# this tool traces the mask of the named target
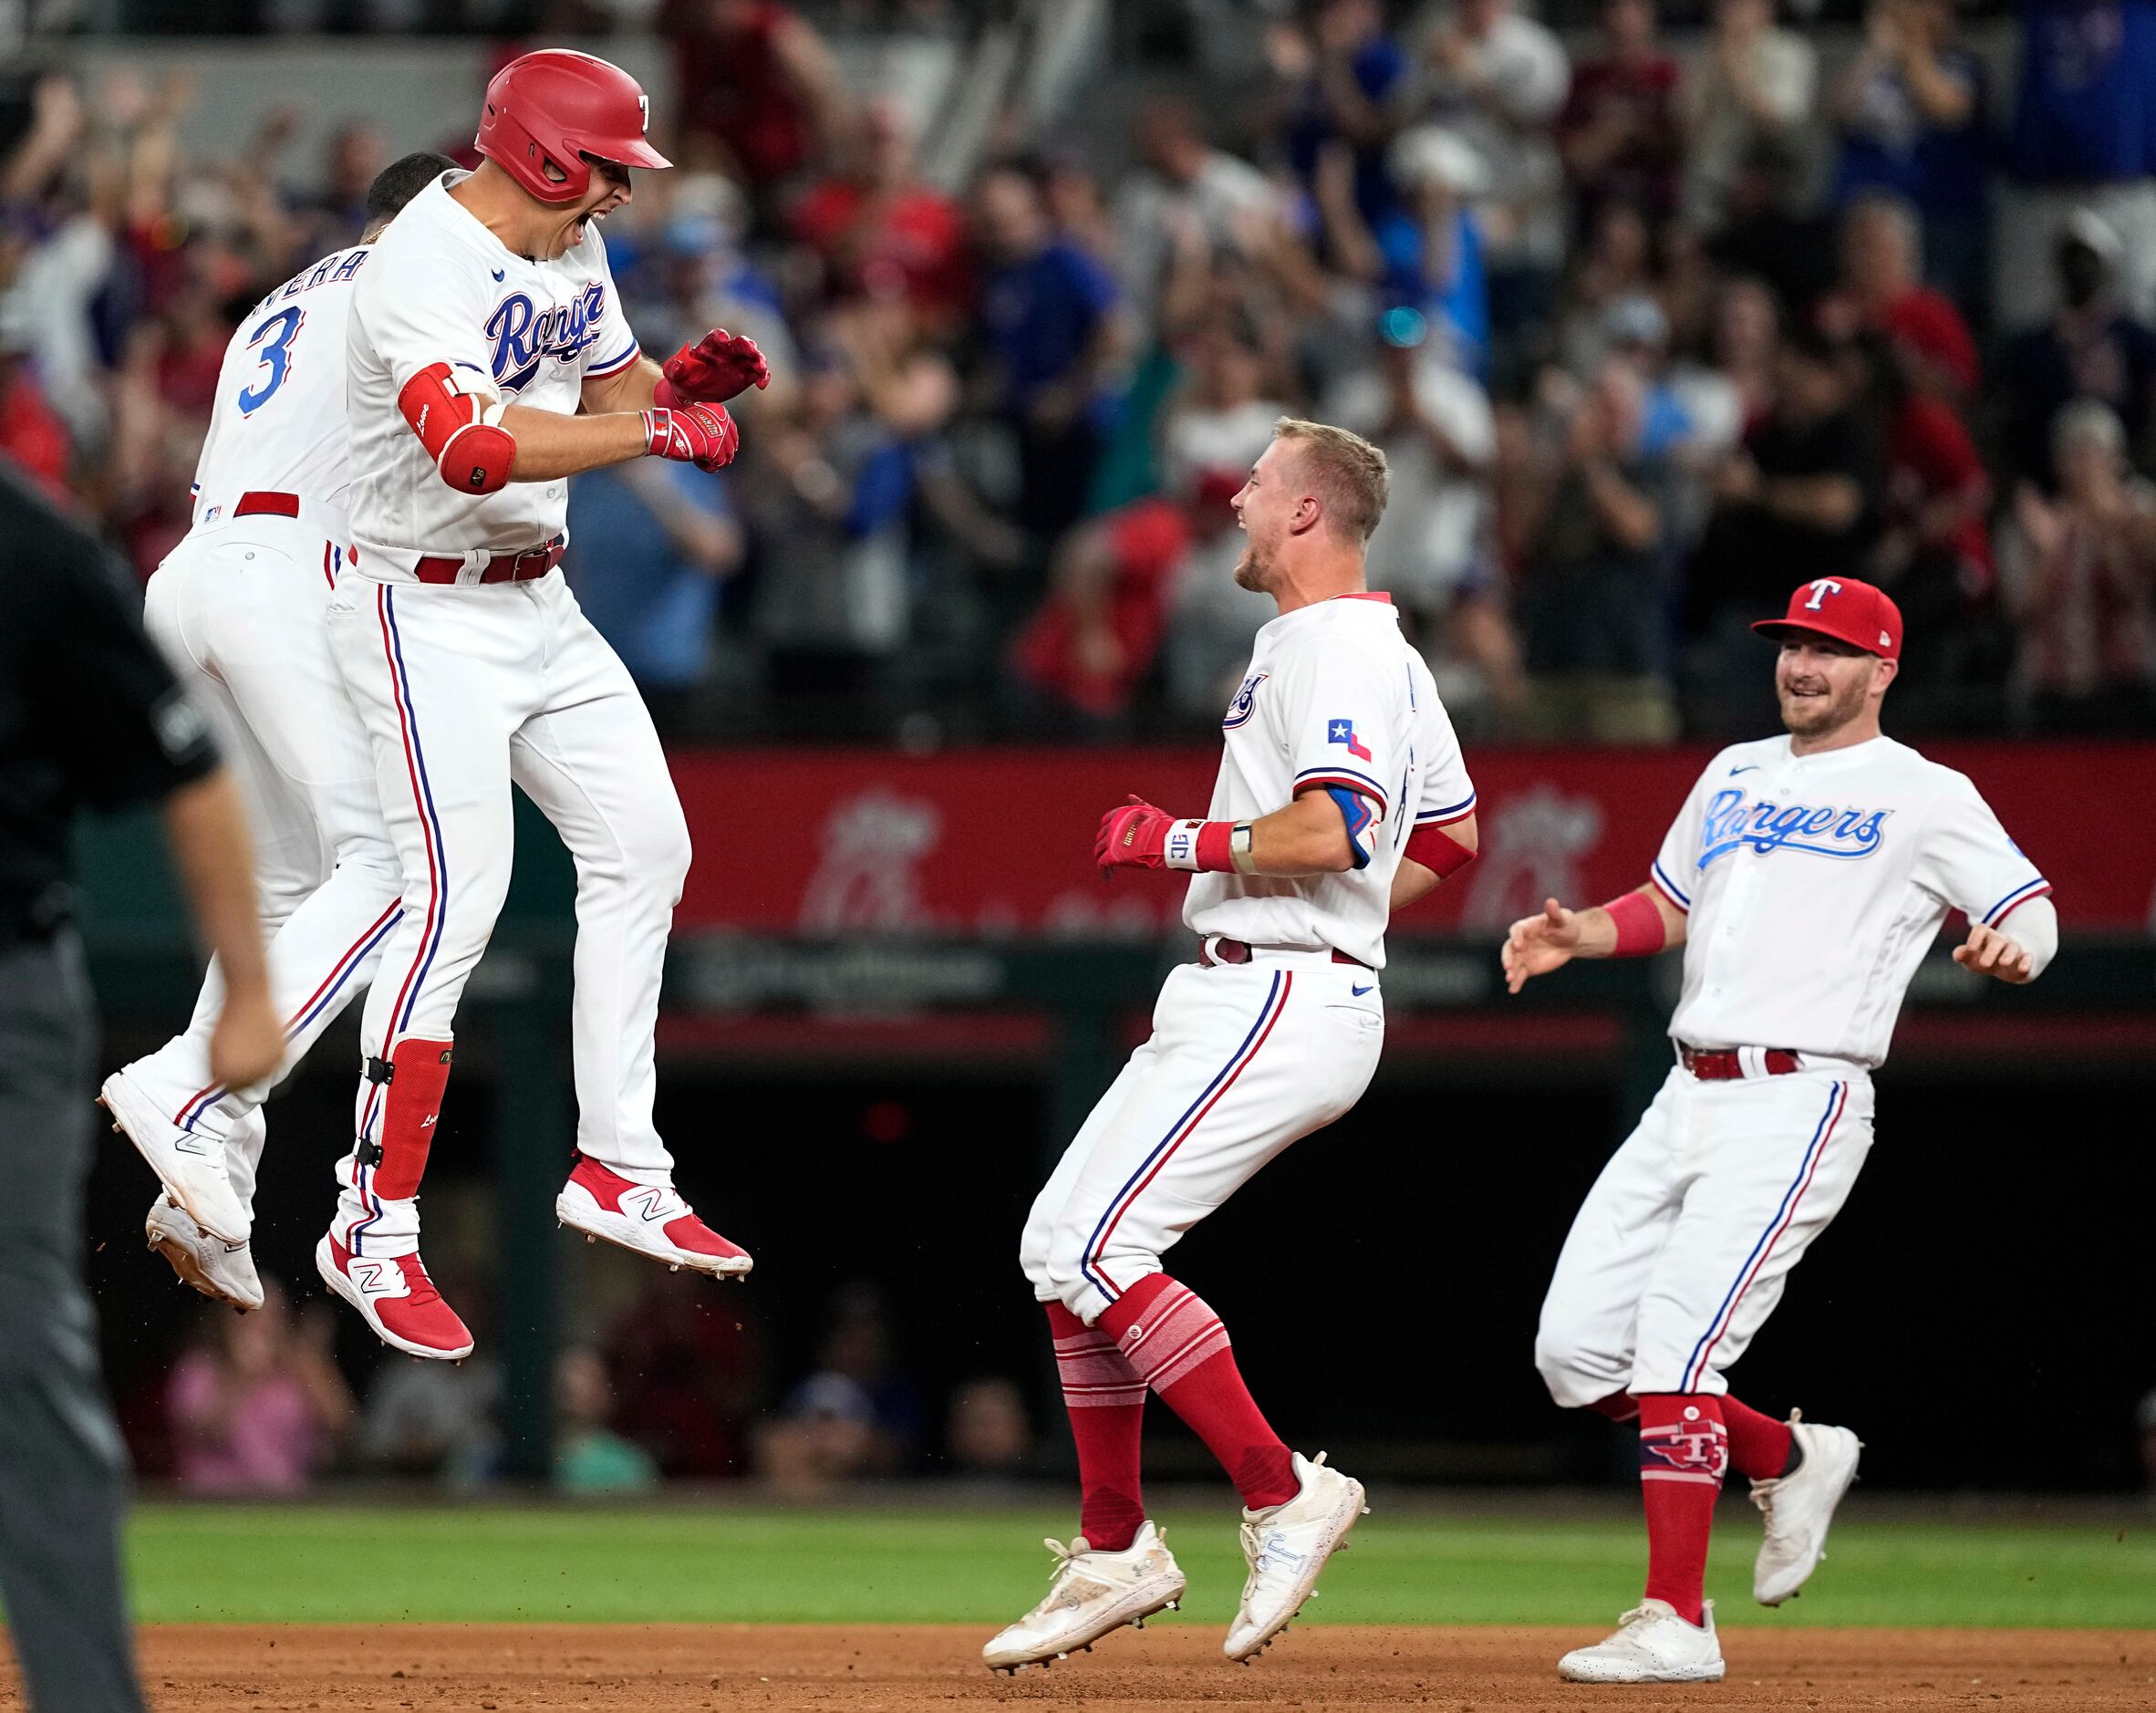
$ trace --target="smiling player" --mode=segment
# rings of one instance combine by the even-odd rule
[[[1351,1109],[1375,1070],[1384,1033],[1381,983],[1387,916],[1469,862],[1476,848],[1475,792],[1427,667],[1403,637],[1388,597],[1365,590],[1363,550],[1384,507],[1388,478],[1384,452],[1341,429],[1284,419],[1233,504],[1248,540],[1235,579],[1276,599],[1280,615],[1260,628],[1248,673],[1222,723],[1227,745],[1208,819],[1179,820],[1138,799],[1104,816],[1094,851],[1104,876],[1119,867],[1192,871],[1183,920],[1199,939],[1197,960],[1174,970],[1156,1003],[1154,1030],[1092,1113],[1036,1199],[1021,1241],[1021,1264],[1045,1310],[1079,1459],[1082,1534],[1057,1554],[1048,1596],[984,1647],[990,1666],[1011,1671],[1056,1658],[1178,1600],[1185,1579],[1143,1506],[1139,1459],[1142,1412],[1149,1388],[1201,1437],[1241,1492],[1247,1583],[1223,1647],[1228,1659],[1249,1661],[1291,1621],[1363,1508],[1361,1484],[1281,1442],[1244,1386],[1221,1319],[1162,1266],[1161,1255],[1283,1149]]]
[[[461,1357],[472,1340],[420,1262],[417,1196],[451,1063],[451,1023],[463,984],[485,949],[511,877],[513,783],[551,819],[575,858],[577,884],[573,1038],[580,1156],[555,1207],[565,1223],[672,1265],[726,1276],[748,1272],[751,1257],[701,1222],[672,1188],[672,1159],[654,1128],[654,1032],[665,943],[690,855],[685,823],[652,723],[627,674],[555,570],[565,552],[566,478],[648,454],[716,470],[732,459],[739,436],[720,401],[768,379],[755,345],[716,330],[659,367],[643,356],[619,309],[598,224],[632,196],[630,171],[669,165],[645,138],[649,104],[628,74],[589,55],[548,49],[515,59],[490,83],[478,134],[479,171],[445,174],[416,196],[378,244],[354,296],[348,334],[353,547],[328,607],[332,653],[371,743],[384,815],[404,871],[403,908],[364,1014],[355,1147],[339,1165],[340,1206],[316,1254],[321,1276],[390,1346],[420,1356]]]
[[[1556,1402],[1637,1423],[1650,1558],[1645,1596],[1606,1641],[1565,1655],[1560,1677],[1598,1683],[1719,1680],[1726,1671],[1703,1583],[1714,1504],[1729,1465],[1747,1476],[1767,1524],[1753,1583],[1759,1602],[1776,1606],[1796,1592],[1819,1562],[1831,1514],[1855,1475],[1861,1444],[1848,1428],[1772,1419],[1729,1396],[1724,1378],[1778,1302],[1789,1272],[1849,1196],[1872,1140],[1871,1070],[1883,1061],[1905,990],[1950,908],[1971,924],[1956,962],[2011,984],[2033,981],[2054,955],[2058,930],[2048,884],[2011,840],[1967,778],[1881,734],[1880,707],[1899,667],[1902,618],[1886,594],[1853,578],[1820,577],[1795,590],[1784,618],[1754,626],[1781,643],[1775,678],[1788,736],[1732,746],[1709,763],[1664,839],[1647,886],[1578,913],[1555,901],[1512,926],[1501,955],[1510,991],[1578,957],[1629,957],[1684,947],[1682,997],[1670,1025],[1678,1062],[1636,1129],[1607,1164],[1575,1219],[1543,1306],[1535,1357]]]

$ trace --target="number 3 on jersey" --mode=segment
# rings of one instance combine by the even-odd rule
[[[266,378],[242,390],[237,401],[243,415],[250,415],[272,398],[287,378],[291,369],[290,345],[304,321],[305,311],[297,306],[288,306],[264,320],[249,337],[248,348],[258,350],[260,366],[269,371]]]

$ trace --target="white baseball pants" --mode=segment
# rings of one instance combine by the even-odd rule
[[[577,878],[573,1043],[580,1151],[637,1183],[669,1182],[672,1162],[655,1128],[654,1037],[666,941],[691,856],[686,824],[652,722],[624,665],[586,618],[562,576],[480,587],[381,583],[347,568],[329,604],[332,652],[372,742],[381,805],[404,869],[403,911],[362,1020],[363,1053],[387,1061],[400,1041],[450,1042],[460,995],[486,947],[511,880],[513,785],[523,789],[555,825],[574,856]],[[397,1125],[361,1083],[355,1152],[339,1164],[338,1240],[361,1253],[350,1232],[362,1226],[367,1255],[409,1253],[418,1241],[416,1199],[374,1195],[368,1155]]]
[[[235,1091],[215,1084],[209,1072],[209,1041],[223,1003],[222,974],[212,962],[187,1031],[125,1071],[154,1096],[175,1126],[224,1140],[233,1188],[249,1208],[265,1135],[260,1103],[371,977],[401,908],[402,876],[377,804],[370,752],[331,659],[323,619],[343,545],[325,538],[323,520],[259,514],[191,532],[149,581],[145,624],[177,674],[207,709],[246,805],[274,1001],[287,1022],[285,1066],[268,1082]]]
[[[1358,966],[1333,963],[1329,953],[1259,954],[1244,965],[1180,965],[1168,976],[1156,1004],[1152,1031],[1083,1126],[1032,1206],[1021,1241],[1021,1262],[1040,1301],[1060,1300],[1089,1324],[1138,1279],[1161,1270],[1160,1256],[1289,1146],[1348,1112],[1366,1088],[1382,1053],[1384,1017],[1377,974]]]
[[[1724,1372],[1740,1357],[1778,1302],[1791,1270],[1842,1207],[1870,1150],[1874,1095],[1868,1073],[1850,1067],[1703,1083],[1678,1066],[1591,1188],[1570,1229],[1542,1308],[1536,1350],[1537,1365],[1557,1404],[1581,1408],[1619,1393],[1644,1396],[1726,1392]]]

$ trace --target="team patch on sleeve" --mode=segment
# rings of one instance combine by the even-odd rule
[[[1371,751],[1357,739],[1353,720],[1337,718],[1327,721],[1327,740],[1330,744],[1344,745],[1351,755],[1359,760],[1367,762],[1373,759]]]

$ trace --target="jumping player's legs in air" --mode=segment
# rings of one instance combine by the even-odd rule
[[[247,1089],[223,1088],[209,1074],[209,1041],[223,1001],[221,972],[212,964],[187,1030],[107,1080],[103,1101],[167,1186],[146,1221],[150,1241],[194,1288],[244,1308],[258,1305],[261,1293],[248,1250],[255,1176],[266,1136],[261,1102],[370,979],[399,908],[401,877],[379,815],[368,751],[329,656],[321,619],[337,550],[295,519],[264,515],[190,537],[150,582],[145,622],[180,676],[208,710],[247,804],[273,994],[286,1021],[288,1053],[279,1077]]]
[[[339,1208],[316,1257],[325,1277],[394,1348],[451,1358],[469,1351],[471,1335],[428,1281],[418,1257],[418,1193],[451,1064],[455,1009],[504,901],[513,862],[512,784],[521,784],[555,824],[575,860],[577,881],[575,1022],[579,1160],[556,1205],[565,1221],[672,1264],[733,1277],[749,1271],[749,1257],[700,1222],[671,1188],[671,1159],[653,1127],[653,1039],[665,943],[689,857],[685,824],[648,716],[619,661],[584,619],[560,577],[472,588],[379,584],[348,577],[332,606],[331,631],[340,667],[373,742],[383,811],[404,868],[404,911],[364,1016],[355,1148],[338,1166]]]
[[[1369,971],[1316,960],[1176,969],[1162,990],[1153,1031],[1089,1117],[1035,1201],[1021,1243],[1021,1264],[1046,1312],[1081,1468],[1081,1539],[1061,1555],[1049,1599],[987,1645],[987,1663],[1007,1670],[1052,1659],[1176,1601],[1184,1579],[1144,1512],[1139,1449],[1145,1395],[1152,1389],[1205,1441],[1242,1495],[1251,1578],[1225,1648],[1231,1658],[1249,1658],[1286,1625],[1363,1508],[1361,1485],[1290,1451],[1244,1386],[1221,1319],[1190,1289],[1161,1270],[1161,1255],[1284,1148],[1348,1111],[1368,1084],[1382,1048],[1383,1023]]]
[[[1790,1075],[1703,1083],[1677,1069],[1592,1187],[1573,1222],[1543,1306],[1535,1355],[1555,1401],[1637,1424],[1650,1562],[1643,1602],[1606,1642],[1566,1656],[1560,1672],[1582,1681],[1719,1680],[1724,1669],[1703,1585],[1714,1504],[1728,1468],[1748,1478],[1767,1525],[1755,1575],[1755,1595],[1772,1605],[1793,1594],[1822,1558],[1828,1522],[1855,1472],[1859,1442],[1848,1429],[1770,1418],[1729,1395],[1724,1376],[1776,1307],[1792,1268],[1840,1209],[1870,1150],[1872,1088],[1863,1073]]]

